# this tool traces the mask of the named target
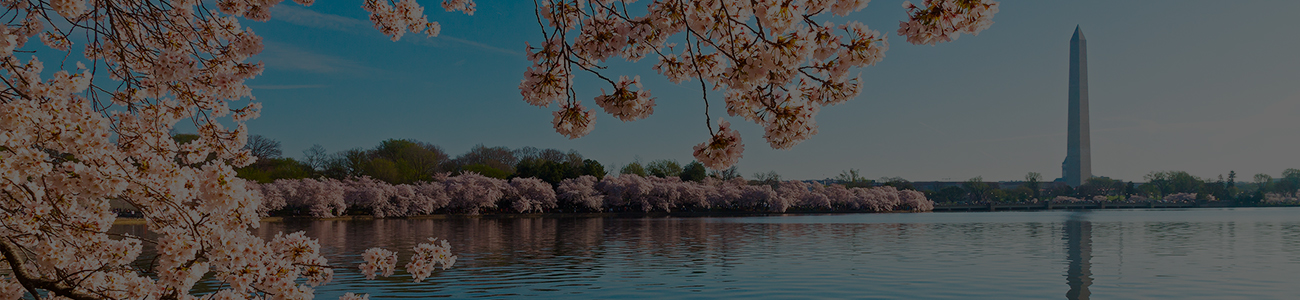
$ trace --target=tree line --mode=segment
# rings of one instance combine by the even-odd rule
[[[1145,175],[1143,183],[1100,177],[1090,178],[1076,188],[1059,181],[1043,182],[1040,173],[1027,173],[1024,181],[1007,183],[987,182],[979,177],[972,178],[958,185],[924,191],[928,198],[940,203],[949,202],[1027,202],[1047,200],[1076,201],[1080,200],[1099,201],[1139,201],[1156,200],[1179,201],[1229,201],[1238,205],[1300,204],[1300,169],[1291,168],[1283,171],[1279,179],[1267,174],[1256,174],[1250,182],[1238,181],[1236,171],[1230,171],[1227,177],[1201,178],[1184,171],[1156,171]]]

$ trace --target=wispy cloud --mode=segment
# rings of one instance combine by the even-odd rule
[[[269,41],[264,41],[265,49],[257,58],[265,62],[268,68],[291,70],[297,70],[318,73],[329,73],[352,72],[369,73],[377,71],[373,68],[354,61],[339,57],[307,51],[288,44]]]
[[[327,85],[254,85],[249,87],[253,89],[266,90],[280,90],[303,89],[310,89],[330,87]]]
[[[345,32],[360,33],[367,29],[371,28],[371,24],[367,21],[336,15],[321,13],[300,7],[289,5],[279,5],[272,8],[272,15],[278,20],[301,26]]]
[[[443,34],[441,34],[434,38],[443,39],[465,45],[509,55],[522,57],[524,54],[519,51],[514,51],[469,40],[454,37]]]
[[[301,26],[357,34],[364,34],[373,35],[377,37],[381,36],[369,21],[337,15],[321,13],[300,7],[288,5],[282,5],[272,8],[272,13],[275,19]],[[489,45],[474,41],[441,34],[436,37],[430,38],[418,33],[409,33],[401,40],[421,45],[436,47],[445,47],[452,43],[513,56],[523,56],[522,52]]]

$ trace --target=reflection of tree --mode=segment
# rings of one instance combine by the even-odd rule
[[[1089,287],[1092,283],[1091,272],[1091,223],[1084,220],[1080,215],[1074,214],[1065,223],[1065,234],[1068,260],[1067,281],[1070,288],[1066,295],[1067,299],[1074,300],[1085,300],[1090,298]]]

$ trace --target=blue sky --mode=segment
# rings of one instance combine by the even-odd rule
[[[761,127],[731,117],[747,146],[739,166],[743,175],[774,170],[789,179],[821,179],[854,167],[868,177],[899,176],[912,180],[964,180],[978,175],[987,180],[1017,180],[1029,171],[1059,178],[1065,147],[1069,38],[1078,24],[1089,38],[1093,174],[1138,181],[1150,171],[1183,170],[1204,178],[1236,171],[1242,181],[1257,173],[1279,174],[1284,168],[1300,168],[1300,121],[1300,62],[1293,12],[1300,11],[1300,1],[1003,1],[990,30],[936,46],[915,46],[893,33],[904,16],[900,1],[876,0],[864,10],[847,17],[889,34],[890,49],[880,64],[860,70],[866,86],[860,98],[823,109],[817,117],[821,133],[790,150],[772,150],[763,139]],[[274,10],[272,22],[244,22],[265,38],[266,50],[257,57],[267,63],[266,73],[248,83],[264,106],[262,117],[249,123],[252,132],[281,141],[286,156],[301,157],[301,151],[317,143],[332,151],[371,147],[388,138],[408,138],[440,145],[454,156],[476,145],[573,149],[608,166],[659,159],[691,160],[691,147],[707,139],[699,83],[672,84],[651,70],[654,58],[635,63],[613,62],[607,75],[641,75],[645,86],[658,98],[654,116],[625,124],[599,110],[595,129],[586,137],[570,140],[552,130],[550,109],[533,107],[521,100],[517,87],[529,62],[523,56],[525,42],[537,43],[541,36],[530,1],[479,1],[475,16],[443,12],[436,1],[421,1],[432,20],[443,24],[441,37],[408,34],[395,43],[373,29],[359,1],[319,1],[309,8],[286,2]],[[594,109],[592,98],[607,86],[585,75],[577,77],[578,98]],[[714,102],[712,116],[726,116],[719,103]]]

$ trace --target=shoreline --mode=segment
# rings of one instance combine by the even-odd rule
[[[524,218],[580,218],[603,217],[736,217],[786,215],[818,215],[841,214],[879,214],[902,213],[930,213],[928,212],[898,211],[880,212],[858,211],[790,211],[781,213],[775,212],[745,212],[608,212],[568,213],[562,212],[540,213],[493,213],[472,215],[466,214],[445,214],[423,215],[383,218],[378,218],[368,215],[355,215],[321,218],[306,216],[278,216],[261,218],[261,222],[310,221],[361,221],[383,219],[401,220],[406,219],[416,220],[429,219],[501,219]],[[117,217],[113,225],[145,225],[144,219],[136,217]]]
[[[605,212],[569,213],[561,212],[539,213],[495,213],[471,215],[467,214],[445,214],[421,215],[386,218],[378,218],[368,215],[355,215],[321,218],[306,216],[282,216],[261,218],[261,222],[266,223],[293,221],[363,221],[381,219],[401,220],[406,219],[416,220],[429,219],[501,219],[524,218],[581,218],[604,217],[626,218],[647,217],[742,217],[765,216],[818,215],[853,214],[933,213],[961,212],[1028,211],[1123,209],[1182,209],[1195,208],[1300,207],[1300,204],[1260,206],[1212,205],[1195,205],[1188,203],[1184,206],[1134,206],[1130,205],[1064,204],[1045,205],[1041,204],[1028,205],[1012,204],[997,205],[983,204],[955,205],[936,205],[934,210],[921,212],[907,211],[874,212],[866,211],[803,211],[773,212],[749,212],[745,211],[727,212]],[[144,219],[135,217],[117,217],[112,225],[145,225]]]

